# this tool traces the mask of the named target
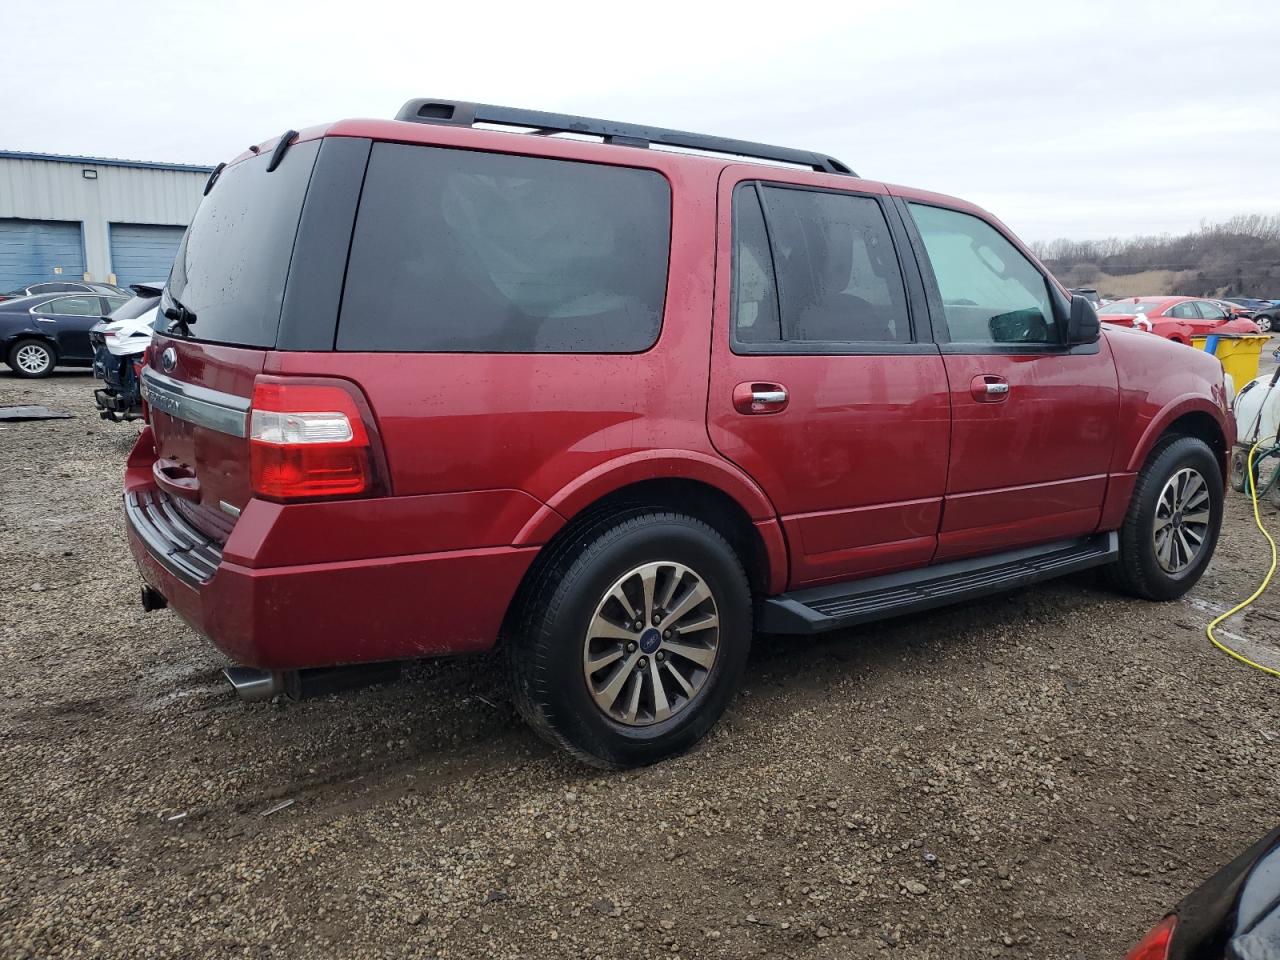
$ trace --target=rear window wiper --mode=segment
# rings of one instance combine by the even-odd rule
[[[189,338],[190,334],[189,327],[197,321],[196,314],[187,308],[171,294],[169,294],[171,305],[165,308],[163,313],[166,318],[172,322],[167,332],[172,333],[179,329],[181,336]]]

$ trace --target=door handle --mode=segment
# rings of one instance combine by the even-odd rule
[[[200,483],[190,468],[184,466],[173,460],[160,458],[153,462],[153,477],[159,487],[174,496],[199,503],[201,491]]]
[[[747,382],[738,384],[733,391],[732,400],[734,408],[741,414],[770,414],[782,412],[789,404],[789,394],[782,384],[767,382]]]
[[[971,382],[971,396],[979,402],[1001,402],[1007,399],[1010,392],[1010,385],[1003,377],[992,375],[980,375],[974,377]]]

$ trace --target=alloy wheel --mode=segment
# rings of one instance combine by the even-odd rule
[[[14,358],[16,365],[26,373],[33,374],[42,373],[52,365],[52,356],[49,349],[33,342],[21,346],[17,351]]]
[[[720,631],[716,601],[703,579],[686,565],[668,560],[639,565],[618,578],[597,604],[584,638],[583,667],[588,690],[598,709],[615,721],[631,726],[645,726],[664,721],[686,709],[704,686],[716,661]]]
[[[1211,517],[1211,502],[1208,485],[1201,474],[1192,467],[1184,467],[1174,473],[1166,483],[1157,501],[1152,536],[1157,563],[1168,574],[1178,574],[1190,567],[1199,555],[1208,536]]]

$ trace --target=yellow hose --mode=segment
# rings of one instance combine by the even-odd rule
[[[1225,645],[1214,636],[1214,629],[1224,621],[1248,607],[1263,594],[1274,576],[1277,566],[1277,544],[1263,525],[1260,515],[1254,470],[1254,456],[1260,445],[1256,442],[1251,448],[1247,460],[1246,471],[1252,502],[1255,524],[1269,544],[1271,556],[1270,566],[1263,580],[1256,590],[1248,598],[1231,609],[1212,620],[1206,628],[1206,635],[1213,645],[1233,658],[1251,667],[1276,677],[1280,677],[1280,670],[1262,665]]]

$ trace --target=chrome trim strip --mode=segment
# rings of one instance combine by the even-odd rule
[[[151,407],[169,416],[240,438],[247,437],[248,412],[251,404],[250,399],[171,379],[149,366],[143,369],[141,387],[143,396]]]

